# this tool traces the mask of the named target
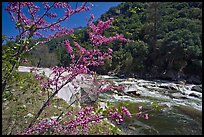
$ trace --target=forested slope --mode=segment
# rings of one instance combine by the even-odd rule
[[[191,82],[199,83],[202,79],[202,6],[202,2],[124,2],[116,7],[112,7],[109,11],[103,14],[100,19],[104,21],[108,18],[113,17],[114,19],[112,28],[103,33],[107,36],[112,36],[117,33],[122,34],[127,38],[134,40],[136,42],[115,44],[117,45],[110,44],[106,47],[100,46],[104,48],[112,47],[113,51],[113,60],[107,60],[102,68],[97,69],[98,74],[110,74],[130,76],[145,78],[161,78],[174,80],[185,79]],[[42,67],[49,67],[55,65],[61,65],[66,66],[69,62],[69,56],[63,46],[63,41],[66,39],[75,40],[85,47],[89,47],[90,45],[87,32],[86,33],[87,28],[77,28],[74,35],[54,39],[50,42],[46,44],[46,48],[36,49],[42,52],[46,51],[44,55],[35,57],[38,52],[33,51],[30,58],[34,59],[31,63],[31,65],[40,65]],[[43,63],[43,59],[47,59],[48,60]],[[43,58],[46,54],[47,58]]]

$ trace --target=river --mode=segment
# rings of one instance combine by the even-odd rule
[[[126,105],[129,110],[133,113],[138,112],[138,107],[141,106],[148,110],[152,110],[156,106],[159,108],[148,112],[149,116],[148,121],[142,118],[138,119],[136,118],[127,119],[123,124],[119,126],[126,134],[145,135],[202,135],[202,91],[198,92],[191,89],[197,85],[189,84],[184,84],[186,85],[178,84],[170,81],[158,80],[152,81],[130,78],[132,79],[120,79],[116,77],[104,76],[100,77],[107,80],[112,81],[116,84],[125,86],[126,87],[124,92],[132,92],[136,91],[139,92],[139,95],[132,96],[122,95],[114,95],[106,93],[100,95],[101,101],[107,102],[107,100],[117,106]],[[191,96],[195,94],[197,96]]]
[[[144,109],[149,110],[156,109],[148,112],[149,116],[148,120],[141,118],[139,119],[135,117],[131,118],[132,119],[126,118],[125,121],[120,125],[118,125],[124,134],[143,135],[201,135],[202,133],[202,85],[186,84],[179,84],[171,81],[157,80],[148,81],[148,80],[130,78],[126,79],[121,79],[116,77],[105,75],[100,75],[99,79],[107,80],[110,81],[116,85],[121,85],[125,86],[125,90],[123,92],[127,94],[120,95],[112,93],[101,93],[99,96],[99,102],[106,105],[108,102],[117,107],[124,105],[129,109],[131,113],[138,113],[138,106],[143,106]],[[71,92],[68,90],[72,90],[72,85],[68,83],[57,95],[58,97],[63,99],[69,104],[71,100]],[[25,72],[29,72],[30,68],[26,67],[20,66],[18,71]],[[46,75],[50,74],[50,70],[46,68],[41,68],[42,72],[44,70]],[[201,90],[193,90],[195,86],[200,86]],[[90,82],[89,85],[82,85],[85,87],[90,87]],[[133,93],[137,93],[136,95],[132,94],[126,95],[132,92]],[[78,81],[82,78],[77,77]]]

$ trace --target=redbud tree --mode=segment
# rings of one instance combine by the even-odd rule
[[[51,68],[52,72],[49,78],[45,80],[39,73],[35,73],[36,78],[44,89],[49,89],[51,86],[53,91],[47,100],[45,100],[43,104],[31,122],[25,130],[20,133],[24,135],[31,134],[46,134],[47,132],[55,134],[89,134],[92,127],[98,123],[103,122],[103,119],[107,118],[114,123],[119,124],[123,121],[125,115],[129,117],[133,116],[126,107],[122,106],[119,110],[115,109],[107,110],[107,114],[97,113],[95,112],[93,107],[89,106],[84,107],[76,113],[70,111],[61,113],[57,119],[48,118],[40,119],[39,117],[59,91],[67,84],[73,81],[78,75],[85,74],[93,76],[93,81],[94,85],[108,84],[104,89],[99,86],[90,92],[97,94],[103,92],[117,90],[123,90],[124,87],[119,86],[114,86],[109,83],[102,80],[97,80],[95,72],[89,69],[91,67],[101,67],[106,59],[112,59],[112,54],[113,50],[109,48],[105,51],[100,51],[99,46],[104,46],[114,41],[131,42],[131,40],[126,39],[120,34],[110,37],[103,36],[103,31],[111,27],[111,23],[115,19],[111,18],[104,22],[99,19],[96,25],[93,23],[94,15],[91,15],[87,25],[88,29],[89,41],[92,45],[92,49],[86,49],[74,40],[72,45],[69,40],[64,40],[64,46],[70,56],[71,61],[69,65],[65,67],[60,67],[56,66]],[[86,2],[79,6],[78,5],[73,9],[69,2],[43,2],[39,3],[29,2],[9,2],[7,7],[5,9],[9,13],[11,18],[16,24],[16,29],[18,29],[19,35],[14,38],[10,38],[15,41],[12,56],[14,61],[9,61],[11,67],[5,71],[2,83],[3,92],[7,85],[7,82],[12,75],[17,71],[20,61],[24,59],[24,55],[37,46],[45,43],[49,41],[53,38],[69,35],[74,33],[73,29],[66,28],[61,26],[61,23],[69,19],[73,15],[82,12],[89,11],[91,8],[87,6]],[[140,111],[137,115],[142,116],[146,119],[148,119],[148,114],[144,113],[141,108]],[[43,41],[38,41],[32,45],[30,40],[44,38]],[[55,11],[60,9],[64,11],[63,16],[58,15]],[[52,33],[47,36],[43,36],[43,31],[46,32],[51,31]],[[80,99],[76,100],[67,106],[67,108]],[[63,118],[69,118],[65,122]],[[53,20],[48,22],[48,18]],[[70,118],[73,114],[75,118]],[[84,96],[79,97],[83,98]]]

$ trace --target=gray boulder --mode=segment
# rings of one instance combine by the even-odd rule
[[[202,85],[195,85],[197,86],[193,86],[191,90],[194,91],[196,91],[202,93]]]

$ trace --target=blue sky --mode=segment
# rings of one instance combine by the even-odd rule
[[[62,26],[72,28],[76,28],[81,26],[82,27],[86,26],[87,22],[86,21],[90,16],[90,14],[94,14],[95,18],[95,20],[99,18],[101,15],[107,11],[112,7],[116,6],[123,2],[92,2],[93,6],[91,10],[87,12],[84,12],[76,14],[70,17],[70,19],[63,23]],[[6,35],[7,36],[14,36],[18,34],[18,32],[15,28],[15,23],[12,21],[11,20],[7,11],[4,10],[8,3],[6,2],[2,2],[2,34]],[[75,8],[76,2],[71,2],[71,6],[74,6]],[[58,14],[62,14],[64,12],[58,12]],[[79,2],[78,5],[81,5],[81,2]]]

